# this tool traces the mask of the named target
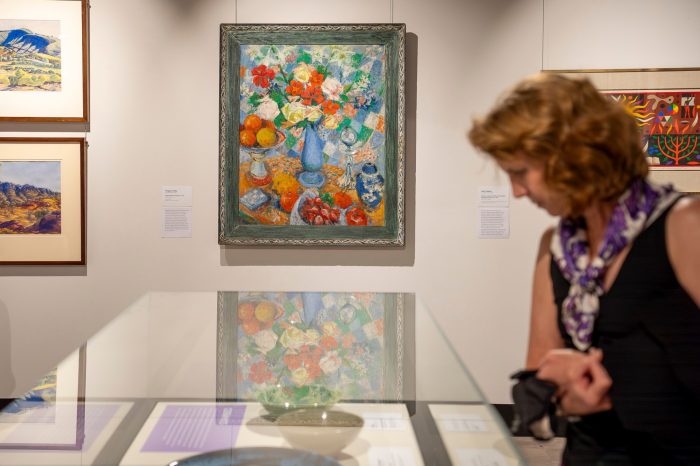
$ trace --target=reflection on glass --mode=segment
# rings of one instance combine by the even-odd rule
[[[412,357],[413,347],[413,314],[406,311],[403,295],[382,293],[253,292],[219,293],[219,334],[218,369],[220,399],[259,399],[269,410],[311,406],[329,406],[340,400],[404,400],[414,392]]]

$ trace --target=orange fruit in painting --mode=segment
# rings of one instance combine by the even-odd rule
[[[240,144],[246,147],[250,147],[254,146],[257,140],[256,136],[254,131],[247,129],[242,130],[244,131],[240,131]]]
[[[262,128],[257,132],[256,137],[258,144],[262,147],[270,147],[274,145],[277,139],[276,133],[273,129],[267,128]]]
[[[242,326],[241,326],[244,332],[248,335],[253,335],[260,331],[261,327],[260,326],[260,322],[255,319],[254,319],[247,321],[243,322]]]
[[[273,121],[265,119],[262,119],[262,127],[265,128],[269,128],[273,130],[276,130],[276,127]]]
[[[334,203],[340,208],[344,209],[350,206],[353,201],[352,197],[348,194],[342,191],[337,191],[333,196]]]
[[[245,128],[254,131],[252,132],[257,132],[262,126],[262,120],[258,115],[252,114],[247,116],[244,120],[243,124]]]
[[[247,302],[239,304],[238,309],[238,318],[242,321],[246,321],[251,320],[254,316],[255,306],[251,302]]]
[[[281,195],[279,203],[280,203],[280,206],[285,212],[290,213],[299,196],[296,192],[288,191]]]
[[[277,310],[273,303],[268,301],[264,301],[255,306],[255,316],[257,320],[264,323],[270,322],[276,318]]]

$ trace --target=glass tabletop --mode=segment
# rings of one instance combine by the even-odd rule
[[[224,292],[152,292],[143,296],[40,380],[24,397],[13,401],[0,414],[0,465],[67,465],[284,464],[275,458],[288,458],[287,464],[311,464],[313,454],[333,465],[526,465],[498,414],[489,404],[424,305],[413,294],[365,292]]]

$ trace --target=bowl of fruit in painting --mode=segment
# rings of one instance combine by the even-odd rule
[[[253,153],[264,153],[272,149],[279,147],[285,140],[285,134],[279,131],[272,121],[263,119],[258,116],[253,114],[247,116],[239,127],[239,141],[246,151]]]
[[[320,195],[317,190],[311,189],[304,192],[297,200],[292,210],[290,217],[290,224],[295,225],[325,226],[340,225],[346,225],[345,214],[344,210],[335,205],[329,195]]]

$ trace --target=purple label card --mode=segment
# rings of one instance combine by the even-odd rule
[[[154,428],[145,443],[141,451],[148,452],[203,452],[229,448],[234,448],[245,410],[245,406],[218,405],[168,405],[163,411]]]

